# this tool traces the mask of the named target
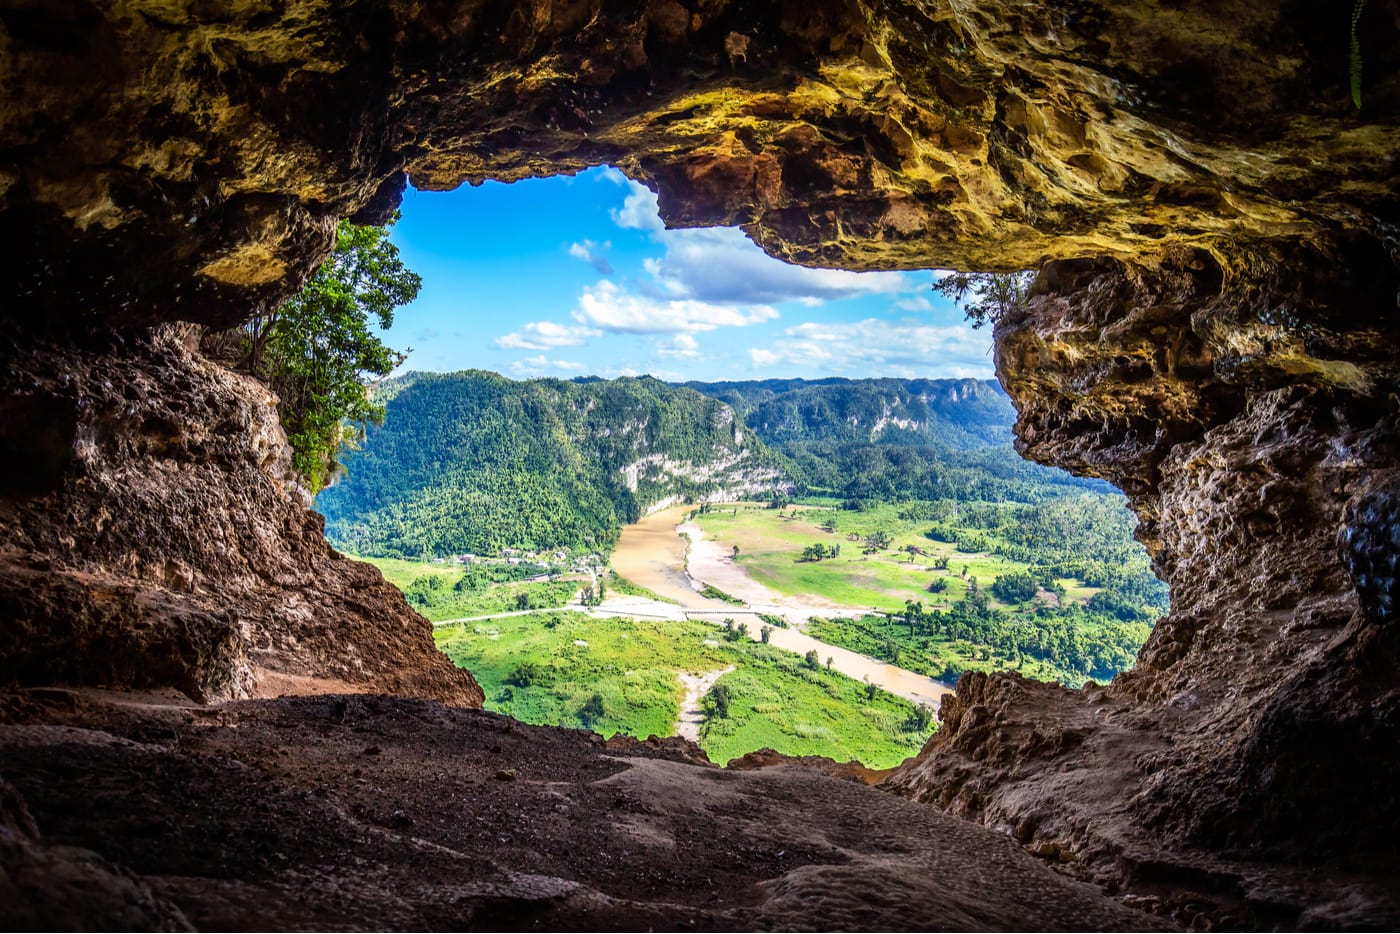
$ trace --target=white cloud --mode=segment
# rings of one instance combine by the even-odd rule
[[[574,319],[585,326],[615,332],[660,334],[707,331],[726,326],[741,327],[771,321],[780,315],[775,309],[762,305],[722,305],[686,299],[669,299],[664,297],[636,295],[606,279],[593,286],[585,287],[573,315]]]
[[[731,227],[666,230],[659,214],[658,195],[609,166],[601,175],[614,183],[625,185],[627,192],[623,206],[610,212],[613,220],[619,227],[650,232],[653,239],[664,247],[664,256],[645,260],[644,267],[666,293],[677,298],[720,304],[773,304],[795,300],[812,307],[831,300],[871,295],[903,295],[928,287],[926,276],[894,272],[858,272],[800,267],[768,256],[739,229]]]
[[[591,265],[601,274],[609,277],[614,271],[607,256],[607,252],[611,247],[611,241],[606,241],[600,244],[590,239],[586,239],[581,242],[572,243],[568,250],[570,256],[577,258]]]
[[[926,312],[933,311],[935,307],[931,300],[923,295],[917,295],[908,297],[898,300],[894,303],[896,308],[907,311],[914,312]]]
[[[697,358],[699,354],[699,343],[694,337],[687,333],[680,333],[675,335],[668,341],[658,341],[656,347],[657,354],[662,357],[679,358]]]
[[[585,370],[584,363],[564,360],[550,359],[543,354],[537,356],[520,359],[509,364],[509,368],[514,374],[522,376],[538,376],[553,372],[576,374]]]
[[[639,183],[627,179],[628,193],[625,198],[622,208],[609,211],[615,224],[622,228],[656,232],[664,232],[664,222],[660,219],[657,194]]]
[[[899,295],[928,285],[923,277],[899,272],[857,272],[799,267],[768,256],[738,228],[707,228],[666,231],[656,237],[666,247],[663,257],[647,260],[644,266],[666,292],[679,297],[717,303],[777,303],[796,300],[812,307],[826,301],[876,294]]]
[[[872,318],[854,322],[806,323],[785,329],[786,339],[770,347],[749,349],[749,356],[754,365],[764,367],[784,366],[815,373],[840,374],[855,373],[908,378],[925,377],[966,377],[987,378],[994,374],[989,352],[990,336],[965,325],[941,326],[899,323]]]
[[[512,349],[537,350],[546,350],[560,347],[581,345],[589,338],[600,336],[602,332],[596,329],[580,325],[563,325],[546,321],[526,323],[519,331],[509,333],[495,340],[497,347]]]

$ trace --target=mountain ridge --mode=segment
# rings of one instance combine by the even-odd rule
[[[450,374],[410,373],[374,387],[387,409],[384,424],[370,429],[361,448],[345,451],[346,476],[317,498],[331,542],[352,553],[389,557],[439,557],[457,553],[494,553],[505,547],[590,551],[610,549],[622,526],[652,509],[688,498],[751,496],[787,486],[783,468],[729,406],[710,397],[645,376],[599,381],[544,379],[516,381],[488,371],[468,370]]]

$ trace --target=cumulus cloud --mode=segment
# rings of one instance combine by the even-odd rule
[[[907,311],[914,312],[926,312],[933,311],[935,307],[931,300],[927,297],[923,295],[916,295],[897,300],[894,304],[896,308]]]
[[[679,333],[667,340],[657,342],[656,351],[659,356],[674,358],[697,358],[699,354],[699,343],[694,337],[687,333]]]
[[[989,356],[990,338],[966,325],[935,326],[868,319],[852,322],[806,323],[785,329],[785,340],[770,347],[750,348],[749,357],[757,367],[785,366],[817,373],[875,373],[897,377],[991,377],[994,370]]]
[[[922,278],[895,272],[857,272],[799,267],[768,256],[738,228],[707,228],[667,231],[657,236],[666,250],[663,256],[645,261],[645,268],[668,294],[714,303],[778,303],[796,300],[812,306],[827,301],[875,294],[898,295],[927,285]]]
[[[531,350],[547,350],[560,347],[581,345],[589,338],[600,336],[602,331],[582,325],[564,325],[546,321],[526,323],[520,330],[506,334],[495,341],[496,345],[501,348]]]
[[[513,374],[521,376],[538,376],[550,373],[557,373],[576,374],[585,370],[584,363],[550,358],[543,354],[517,360],[508,365]]]
[[[614,271],[606,253],[611,247],[610,241],[599,244],[590,239],[586,239],[581,242],[572,243],[568,249],[569,255],[585,262],[592,266],[601,274],[605,276],[612,276]]]
[[[774,309],[763,305],[723,305],[694,300],[635,294],[607,279],[593,286],[585,287],[573,315],[574,319],[584,326],[612,332],[659,334],[707,331],[726,326],[740,327],[758,324],[776,319],[780,314]]]
[[[628,192],[620,209],[612,209],[610,213],[613,220],[619,227],[652,232],[664,232],[664,222],[660,219],[658,196],[641,184],[630,180],[626,180]]]
[[[816,306],[826,301],[870,295],[904,295],[928,287],[926,278],[903,273],[885,272],[857,272],[799,267],[768,256],[738,228],[713,228],[666,230],[659,214],[657,194],[608,166],[600,176],[627,189],[623,206],[610,212],[613,220],[620,228],[646,231],[664,248],[663,256],[647,260],[644,267],[664,293],[677,298],[720,304],[774,304],[793,300]]]

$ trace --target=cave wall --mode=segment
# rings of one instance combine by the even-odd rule
[[[1393,258],[1370,238],[1343,236],[1234,252],[1178,251],[1149,266],[1115,260],[1054,262],[1042,271],[1029,309],[998,326],[997,370],[1018,405],[1018,445],[1027,456],[1119,483],[1142,520],[1138,532],[1172,591],[1172,613],[1157,624],[1131,672],[1082,692],[1026,683],[1016,675],[969,676],[945,712],[946,727],[888,781],[892,788],[1007,829],[1029,843],[1086,855],[1140,852],[1146,838],[1238,859],[1396,871],[1393,835],[1400,809],[1388,785],[1400,744],[1400,681],[1394,620],[1396,491],[1400,488],[1395,300],[1400,284]],[[1149,861],[1136,871],[1144,880],[1163,870]]]
[[[769,252],[796,262],[852,268],[1043,268],[1029,311],[997,328],[999,375],[1022,411],[1017,432],[1028,456],[1115,481],[1128,493],[1175,606],[1144,649],[1138,669],[1109,686],[1074,693],[1005,676],[968,676],[945,710],[945,729],[888,785],[1085,860],[1122,861],[1144,840],[1285,859],[1342,858],[1349,837],[1368,855],[1396,815],[1381,782],[1395,768],[1395,453],[1399,2],[1371,0],[1363,7],[1364,105],[1358,113],[1346,88],[1349,11],[1327,2],[927,2],[652,0],[172,4],[161,0],[13,0],[0,8],[0,235],[7,460],[21,467],[0,503],[7,680],[178,684],[209,697],[252,691],[262,669],[474,703],[480,692],[433,653],[425,624],[373,574],[330,553],[286,468],[267,392],[200,359],[170,322],[224,327],[289,294],[328,249],[337,217],[383,218],[410,179],[423,189],[560,172],[609,161],[657,188],[669,224],[739,223]],[[1337,761],[1353,762],[1341,796],[1319,796]]]
[[[432,648],[430,626],[373,567],[338,556],[324,539],[322,520],[295,476],[272,394],[259,382],[199,357],[195,327],[164,325],[116,337],[105,333],[62,344],[31,344],[0,376],[8,412],[0,437],[13,469],[0,489],[0,604],[5,622],[0,680],[24,684],[85,684],[139,688],[175,687],[201,701],[245,697],[259,690],[357,689],[428,697],[478,707],[482,694],[472,679]]]

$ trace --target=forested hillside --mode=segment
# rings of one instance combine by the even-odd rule
[[[684,498],[761,496],[784,483],[785,473],[729,406],[690,390],[648,378],[586,381],[535,380],[515,382],[493,373],[468,371],[451,374],[411,374],[376,388],[377,399],[387,404],[384,424],[370,431],[362,447],[345,453],[346,476],[316,499],[326,518],[326,535],[336,546],[356,554],[386,557],[429,557],[464,553],[493,554],[504,548],[588,551],[609,549],[623,524],[636,520],[651,505]]]
[[[1016,411],[995,381],[964,379],[913,380],[832,378],[812,381],[797,379],[710,383],[691,382],[684,385],[728,403],[765,443],[788,459],[795,480],[811,491],[874,500],[912,499],[1033,503],[1084,490],[1110,492],[1109,486],[1025,461],[1012,449],[1012,429]]]

